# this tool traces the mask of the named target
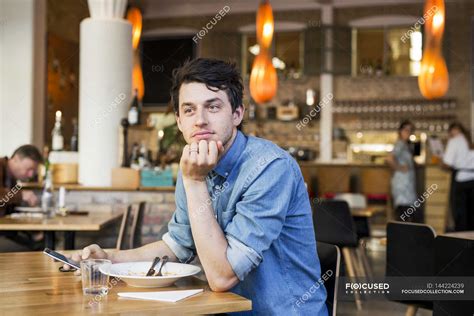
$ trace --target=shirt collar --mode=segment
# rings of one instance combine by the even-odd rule
[[[230,148],[219,161],[213,171],[223,177],[227,178],[236,162],[237,162],[241,154],[244,150],[246,146],[247,139],[241,131],[237,131],[237,134]]]

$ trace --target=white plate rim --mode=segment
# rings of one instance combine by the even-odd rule
[[[193,267],[197,270],[196,271],[191,273],[179,275],[157,276],[141,276],[121,275],[112,273],[108,273],[102,270],[102,267],[100,267],[100,271],[103,273],[112,277],[115,277],[121,279],[138,279],[153,280],[170,279],[181,278],[190,276],[195,275],[201,272],[201,268],[198,266],[190,264],[186,264],[174,262],[169,262]],[[131,262],[125,262],[121,263],[114,263],[117,264],[128,264],[133,263]],[[132,262],[134,263],[150,263],[146,261],[140,261],[142,262]],[[113,263],[111,266],[114,265]]]

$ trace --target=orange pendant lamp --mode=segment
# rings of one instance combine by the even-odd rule
[[[260,50],[253,63],[250,78],[250,92],[253,99],[258,103],[264,103],[269,101],[276,95],[278,80],[276,71],[272,63],[272,59],[269,50],[273,38],[274,24],[272,9],[268,0],[264,0],[260,5],[257,14],[257,19],[256,35]]]
[[[446,93],[449,87],[449,76],[445,60],[442,55],[442,39],[444,31],[445,21],[445,7],[444,0],[426,0],[424,11],[424,16],[427,17],[425,25],[425,34],[426,38],[418,81],[420,92],[427,99],[435,99],[443,97]]]
[[[142,15],[139,9],[135,7],[131,7],[127,12],[127,19],[132,25],[132,44],[134,57],[132,73],[132,91],[138,90],[137,98],[142,101],[144,94],[144,82],[140,59],[138,49],[142,28]]]
[[[263,1],[260,5],[257,13],[256,24],[256,31],[257,41],[259,45],[269,49],[272,41],[274,29],[274,22],[272,8],[269,1]]]
[[[250,90],[252,98],[258,103],[264,103],[269,101],[273,98],[276,93],[277,87],[277,74],[275,69],[273,66],[271,58],[267,52],[260,52],[256,57],[253,63],[250,79]]]

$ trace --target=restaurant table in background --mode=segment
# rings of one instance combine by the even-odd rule
[[[443,234],[443,236],[453,237],[465,239],[470,240],[474,240],[474,231],[462,231],[458,232],[454,232],[448,233]]]
[[[370,221],[375,216],[386,213],[385,207],[374,207],[370,206],[365,208],[351,208],[350,211],[355,223],[356,227],[357,234],[359,239],[369,237],[371,236]]]
[[[114,286],[109,286],[110,290],[108,295],[99,300],[82,295],[81,277],[70,273],[62,273],[58,271],[59,263],[54,263],[52,259],[39,252],[31,252],[27,253],[6,253],[0,254],[0,269],[2,273],[0,291],[1,315],[31,315],[48,314],[80,315],[97,313],[116,314],[173,314],[177,315],[190,314],[215,314],[251,310],[252,304],[250,300],[229,292],[214,292],[210,291],[208,284],[194,277],[190,277],[180,280],[175,286],[155,289],[133,288],[120,281]],[[141,300],[119,299],[117,292],[175,290],[184,290],[186,289],[204,289],[204,292],[181,301],[174,303]]]
[[[113,212],[90,212],[85,215],[77,215],[57,216],[50,218],[24,217],[20,218],[4,217],[0,218],[0,231],[42,231],[45,235],[45,246],[51,249],[55,249],[55,232],[64,232],[65,241],[64,246],[65,249],[74,249],[75,232],[94,231],[100,231],[108,224],[121,217],[123,213],[118,210]]]

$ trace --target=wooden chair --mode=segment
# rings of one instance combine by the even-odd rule
[[[127,230],[129,218],[133,208],[133,204],[130,204],[124,212],[123,214],[121,223],[116,244],[116,250],[119,250],[124,249],[124,243],[125,237],[127,234],[128,230]]]
[[[341,257],[340,251],[337,246],[317,241],[317,248],[321,269],[321,275],[328,273],[328,271],[332,271],[332,275],[325,281],[324,285],[326,289],[327,293],[326,304],[328,311],[328,315],[336,316],[337,302],[338,278],[339,278]]]
[[[334,198],[336,200],[342,200],[347,202],[351,210],[351,214],[353,218],[355,225],[358,238],[359,246],[359,255],[366,273],[369,277],[373,278],[373,273],[366,254],[366,246],[368,239],[366,239],[370,237],[370,220],[376,213],[368,209],[367,201],[366,196],[360,193],[337,193]],[[354,212],[355,209],[359,212]]]
[[[389,222],[387,226],[387,246],[386,269],[386,276],[391,277],[429,277],[435,275],[435,259],[434,255],[436,234],[432,227],[424,224],[397,222]],[[406,314],[408,316],[415,316],[419,307],[429,309],[433,309],[433,303],[429,301],[404,301],[400,302],[409,305]]]
[[[143,221],[144,213],[146,209],[146,202],[140,202],[138,208],[135,207],[131,204],[129,205],[123,215],[122,220],[120,227],[116,245],[116,250],[131,249],[141,246],[141,229]]]
[[[142,230],[144,214],[146,210],[147,203],[143,201],[141,203],[140,201],[138,208],[135,213],[132,222],[130,237],[129,244],[130,244],[130,248],[136,248],[142,246],[142,238],[141,230]]]

